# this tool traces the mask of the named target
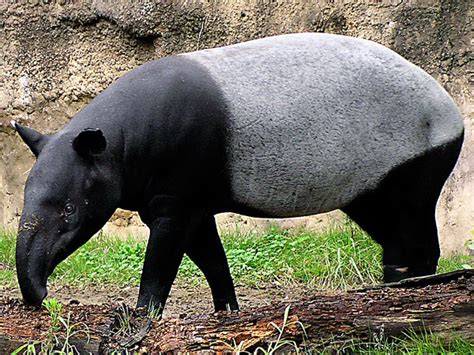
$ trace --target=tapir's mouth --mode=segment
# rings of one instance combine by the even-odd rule
[[[24,302],[26,304],[37,307],[41,306],[43,301],[46,297],[48,293],[47,286],[47,280],[49,276],[53,270],[48,268],[45,273],[37,273],[33,272],[32,274],[26,276],[26,278],[19,279],[20,283],[20,286]]]
[[[29,290],[23,294],[23,297],[24,303],[32,306],[39,307],[41,306],[43,301],[46,297],[48,293],[46,287],[42,287],[38,288],[37,286],[37,288]]]

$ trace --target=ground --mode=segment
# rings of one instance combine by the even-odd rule
[[[133,307],[138,297],[138,287],[121,287],[110,285],[104,286],[96,285],[82,287],[60,286],[50,288],[48,298],[54,298],[64,304],[78,304],[91,305],[95,304],[100,305],[104,304],[109,305],[124,303]],[[174,284],[164,312],[164,317],[184,317],[188,315],[208,314],[213,312],[211,293],[208,285],[191,286],[183,283]],[[297,284],[291,285],[280,285],[276,283],[266,283],[257,288],[243,285],[236,285],[236,291],[241,309],[246,309],[252,307],[266,306],[273,302],[284,301],[301,298],[310,288]],[[6,297],[22,299],[19,288],[2,288],[0,290],[0,298]]]
[[[48,299],[55,299],[64,305],[63,316],[71,312],[71,319],[70,324],[78,325],[77,329],[86,329],[84,325],[88,328],[87,332],[90,339],[88,344],[79,345],[80,350],[96,353],[100,347],[102,337],[113,322],[114,309],[121,311],[124,304],[133,307],[137,299],[138,293],[138,287],[120,287],[112,285],[101,286],[95,285],[76,287],[66,285],[50,286]],[[0,336],[0,349],[10,352],[15,350],[33,339],[41,339],[44,344],[48,343],[48,339],[50,332],[51,317],[45,309],[31,313],[33,309],[22,304],[20,291],[18,287],[0,287],[0,313],[6,312],[0,318],[0,327],[3,332]],[[208,316],[214,312],[210,290],[207,284],[194,286],[181,282],[174,285],[166,306],[163,318],[185,320],[195,316]],[[241,309],[256,308],[293,300],[303,297],[308,288],[302,285],[295,284],[291,286],[274,283],[266,283],[257,288],[243,285],[235,285]],[[112,337],[112,342],[117,343],[127,339],[128,335],[119,334]],[[9,337],[14,334],[13,338]]]

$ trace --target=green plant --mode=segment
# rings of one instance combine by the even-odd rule
[[[157,307],[155,304],[151,304],[148,308],[147,310],[147,314],[146,318],[149,319],[154,320],[158,320],[162,318],[163,307],[160,303]]]
[[[131,319],[131,311],[129,307],[125,304],[121,304],[117,313],[116,317],[115,330],[113,334],[118,337],[128,337],[132,335],[136,329],[133,325]]]
[[[87,342],[90,340],[88,326],[82,323],[71,324],[70,318],[71,314],[69,313],[66,318],[59,316],[58,319],[62,326],[63,334],[60,334],[59,331],[51,334],[54,338],[54,349],[53,353],[58,354],[79,354],[79,352],[75,346],[71,342],[72,339],[82,333],[83,335],[87,337]],[[80,327],[84,327],[86,329],[80,329]]]
[[[472,269],[474,265],[474,261],[472,256],[460,255],[452,255],[454,256],[440,258],[438,265],[437,272],[439,274],[445,273],[457,270],[468,269]]]
[[[294,340],[288,340],[283,337],[287,329],[293,325],[298,325],[302,330],[304,339],[307,339],[307,334],[305,328],[301,322],[297,321],[289,322],[288,319],[289,319],[290,305],[285,308],[282,326],[280,327],[273,322],[269,323],[278,331],[278,335],[276,340],[271,342],[266,349],[259,347],[255,350],[254,354],[258,354],[261,352],[264,354],[275,354],[279,349],[286,348],[285,351],[288,352],[299,354],[302,350]]]
[[[243,283],[256,286],[262,282],[297,283],[307,284],[320,288],[344,289],[377,282],[381,279],[382,271],[381,264],[381,249],[361,229],[351,228],[335,228],[319,234],[315,234],[304,230],[296,233],[273,228],[262,235],[224,235],[223,239],[232,273],[235,279]]]
[[[70,312],[65,318],[62,314],[63,306],[58,300],[52,298],[44,301],[43,304],[50,316],[50,326],[48,330],[47,342],[44,344],[47,350],[47,353],[64,354],[72,354],[79,353],[75,346],[71,343],[71,339],[81,333],[85,335],[89,339],[89,334],[87,326],[83,323],[71,324],[70,317]],[[80,329],[80,327],[84,327],[86,329]]]
[[[56,299],[54,298],[49,298],[51,299],[47,299],[43,302],[43,306],[45,307],[49,314],[50,318],[50,326],[49,331],[53,332],[57,332],[59,330],[61,322],[60,321],[62,310],[63,305]]]
[[[274,227],[263,233],[224,233],[222,237],[232,275],[236,283],[251,286],[259,286],[266,283],[276,282],[288,285],[306,285],[321,289],[348,289],[382,282],[382,250],[370,237],[352,222],[348,221],[344,225],[317,233],[303,230],[289,231]],[[49,279],[50,285],[84,285],[93,284],[125,286],[138,286],[146,248],[146,241],[132,238],[115,238],[104,235],[99,235],[88,242],[59,265]],[[7,286],[16,286],[15,267],[15,233],[0,232],[0,258],[3,266],[0,270],[0,284]],[[206,283],[204,276],[188,257],[184,257],[176,281],[194,285]],[[438,270],[439,274],[473,266],[472,256],[454,256],[440,259]]]
[[[418,331],[411,329],[402,333],[401,336],[389,338],[385,336],[383,330],[377,333],[372,335],[372,340],[368,341],[362,341],[354,340],[342,343],[335,342],[318,352],[330,354],[338,353],[347,354],[365,354],[369,355],[382,354],[417,354],[421,355],[426,354],[472,354],[474,351],[474,345],[465,340],[461,337],[454,334],[447,336],[441,336],[433,333],[429,330],[425,329]]]
[[[41,342],[37,341],[34,341],[24,344],[12,352],[11,355],[16,355],[20,354],[29,355],[35,355],[38,353],[37,350],[38,347],[41,347]]]
[[[51,354],[62,355],[79,354],[78,349],[71,342],[72,339],[80,334],[84,334],[89,342],[89,330],[86,324],[80,323],[71,324],[70,313],[65,317],[63,315],[63,305],[57,300],[53,298],[44,301],[43,304],[49,315],[50,319],[50,325],[48,329],[46,341],[35,341],[24,344],[15,350],[12,354],[27,354],[34,355],[38,353],[41,354]]]
[[[2,230],[0,228],[0,285],[9,286],[13,286],[16,280],[15,271],[15,250],[16,236],[15,232]]]

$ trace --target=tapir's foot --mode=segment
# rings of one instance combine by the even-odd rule
[[[143,297],[139,297],[136,307],[138,309],[140,309],[144,311],[149,318],[160,318],[163,312],[164,308],[164,303],[157,300],[153,297],[147,297],[141,296]]]
[[[235,297],[231,297],[233,298],[221,299],[214,299],[214,304],[215,310],[216,312],[223,311],[238,311],[239,309],[238,303]]]
[[[404,279],[411,277],[411,274],[409,268],[405,266],[395,265],[384,265],[384,282],[387,283],[398,282]]]
[[[389,265],[384,265],[384,283],[398,282],[406,278],[422,276],[431,275],[436,273],[436,265],[427,263],[425,264],[413,265],[409,266]]]

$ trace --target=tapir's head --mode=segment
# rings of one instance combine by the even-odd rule
[[[100,129],[85,129],[75,133],[62,131],[52,136],[43,135],[35,131],[12,122],[13,126],[37,158],[26,183],[24,198],[24,207],[20,221],[16,252],[17,275],[24,300],[28,304],[39,306],[47,293],[46,285],[47,279],[59,262],[63,260],[84,243],[101,228],[117,207],[119,196],[119,181],[114,176],[110,161],[106,153],[107,141]]]

